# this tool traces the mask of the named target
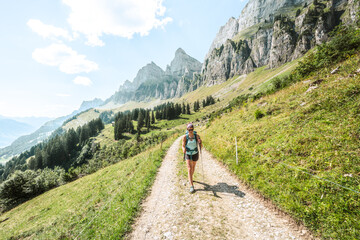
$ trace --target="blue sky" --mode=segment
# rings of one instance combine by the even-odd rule
[[[126,79],[132,81],[139,69],[152,61],[164,69],[171,61],[177,48],[181,47],[191,56],[202,62],[218,30],[232,16],[238,18],[247,0],[226,0],[222,1],[208,0],[55,0],[19,0],[13,1],[5,0],[0,2],[0,14],[3,18],[0,22],[0,109],[0,115],[12,117],[37,116],[57,117],[66,115],[77,109],[84,100],[91,100],[97,97],[104,100],[113,94]]]

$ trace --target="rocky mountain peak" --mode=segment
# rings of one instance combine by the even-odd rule
[[[220,29],[212,43],[212,45],[211,45],[208,53],[205,58],[208,58],[210,54],[213,49],[218,48],[223,44],[224,44],[227,39],[231,39],[237,34],[239,27],[239,25],[238,20],[233,17],[231,17],[225,25],[220,27]]]
[[[272,22],[276,14],[280,14],[279,10],[285,7],[290,7],[298,5],[312,2],[312,0],[250,0],[246,5],[242,11],[238,19],[239,27],[238,31],[240,31],[247,28],[264,21],[265,20]],[[280,12],[283,13],[285,12]]]
[[[249,0],[249,1],[241,12],[241,13],[238,19],[231,17],[225,25],[220,28],[205,58],[206,59],[210,56],[211,52],[216,48],[218,48],[225,43],[227,39],[232,39],[241,31],[260,23],[267,22],[274,22],[274,17],[278,14],[283,14],[286,8],[291,8],[295,6],[299,6],[303,4],[312,2],[312,0]]]
[[[137,74],[133,81],[133,85],[132,83],[134,89],[138,88],[141,84],[147,81],[154,81],[163,77],[165,73],[162,69],[153,62],[150,63],[140,69]]]
[[[329,34],[335,26],[341,22],[346,23],[351,23],[355,21],[354,14],[358,8],[359,2],[355,0],[335,0],[326,2],[309,0],[250,0],[242,11],[238,21],[234,18],[230,18],[226,24],[221,27],[212,44],[204,62],[201,73],[203,84],[210,85],[220,83],[234,76],[248,73],[261,66],[267,65],[271,68],[277,67],[287,62],[291,61],[304,55],[307,51],[315,46],[327,41]]]
[[[175,57],[177,57],[179,55],[186,55],[186,53],[182,48],[178,48],[175,53]]]
[[[131,90],[130,91],[134,90],[132,88],[132,82],[131,82],[128,80],[127,80],[123,83],[124,84],[120,86],[119,91],[125,90],[127,91]]]
[[[175,58],[171,61],[170,66],[167,66],[166,73],[168,75],[173,75],[176,77],[181,77],[185,75],[191,75],[191,78],[194,72],[200,72],[202,64],[197,60],[188,55],[182,48],[178,48],[175,53]]]
[[[79,109],[80,113],[82,111],[88,110],[86,109],[94,108],[98,107],[104,103],[105,102],[101,99],[97,98],[94,99],[89,101],[83,101]]]

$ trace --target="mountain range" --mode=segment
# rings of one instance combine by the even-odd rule
[[[231,17],[225,25],[220,28],[211,45],[203,63],[191,57],[181,48],[176,50],[174,58],[164,71],[153,61],[140,69],[133,81],[126,80],[113,95],[104,101],[97,99],[83,103],[80,109],[67,116],[56,119],[48,122],[32,134],[19,138],[10,146],[0,150],[0,158],[8,158],[25,150],[48,137],[54,130],[62,125],[64,121],[90,108],[113,109],[131,101],[139,102],[157,99],[163,100],[177,98],[202,86],[209,86],[222,83],[235,76],[249,73],[260,67],[264,66],[275,68],[285,63],[301,57],[310,49],[328,40],[331,31],[342,22],[346,24],[355,22],[360,1],[350,0],[313,1],[309,0],[250,0],[242,11],[238,18]]]
[[[192,91],[199,87],[197,80],[197,74],[200,72],[202,65],[199,61],[188,55],[183,49],[180,48],[176,50],[174,58],[166,68],[166,70],[161,69],[159,66],[152,62],[141,68],[132,82],[127,80],[120,87],[118,91],[113,95],[109,99],[105,100],[105,106],[110,104],[110,106],[123,104],[129,101],[145,101],[153,99],[167,99],[181,96],[188,91]]]

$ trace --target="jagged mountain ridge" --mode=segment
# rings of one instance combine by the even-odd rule
[[[201,78],[202,84],[212,85],[223,82],[234,76],[248,73],[254,71],[255,68],[267,65],[271,68],[276,67],[302,56],[309,50],[318,44],[327,41],[329,34],[340,22],[349,23],[354,22],[356,18],[356,9],[359,9],[359,2],[352,0],[313,1],[303,0],[280,0],[276,1],[264,0],[250,0],[242,12],[238,20],[231,18],[225,25],[221,27],[211,46],[203,64],[201,72],[202,76]]]
[[[132,82],[126,80],[116,93],[106,100],[105,104],[113,103],[118,104],[123,104],[129,101],[147,101],[155,98],[160,99],[167,99],[181,96],[187,92],[195,89],[200,86],[197,83],[199,71],[200,72],[202,64],[197,60],[187,54],[183,49],[180,48],[175,51],[175,57],[167,67],[165,71],[163,70],[153,62],[150,63],[140,69]]]
[[[243,30],[259,23],[263,21],[271,22],[274,20],[274,16],[282,9],[286,7],[298,5],[305,3],[303,2],[309,3],[313,0],[275,0],[277,1],[269,0],[250,0],[246,5],[242,11],[238,19],[231,17],[225,25],[221,27],[211,45],[206,58],[210,55],[212,50],[219,47],[225,43],[227,39],[231,39],[236,36],[236,34]]]

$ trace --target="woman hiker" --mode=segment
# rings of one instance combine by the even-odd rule
[[[194,127],[192,123],[191,123],[187,125],[187,131],[185,136],[183,137],[182,148],[187,165],[188,171],[188,178],[191,186],[190,189],[190,193],[194,193],[195,191],[193,183],[193,177],[196,164],[196,162],[199,158],[199,154],[198,143],[200,148],[202,148],[202,142],[199,135],[194,131]]]

